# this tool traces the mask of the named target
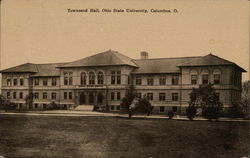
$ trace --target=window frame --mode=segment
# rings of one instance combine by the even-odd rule
[[[172,102],[173,101],[178,101],[179,99],[179,94],[176,92],[175,92],[171,93]]]

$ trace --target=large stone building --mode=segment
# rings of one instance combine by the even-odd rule
[[[205,56],[191,57],[167,58],[148,59],[148,52],[141,52],[141,59],[132,59],[115,51],[109,50],[104,52],[72,62],[65,63],[37,64],[28,63],[2,70],[2,95],[14,102],[19,104],[17,108],[42,109],[52,102],[54,102],[66,108],[82,105],[94,105],[97,109],[108,108],[112,111],[116,111],[120,110],[120,101],[125,95],[128,88],[133,84],[134,90],[138,97],[146,96],[155,107],[153,111],[163,113],[172,110],[176,112],[181,112],[188,106],[189,94],[193,87],[197,87],[201,84],[213,83],[216,90],[224,107],[230,107],[232,103],[240,100],[241,92],[242,72],[246,71],[236,64],[211,54]],[[33,94],[33,103],[29,106],[25,104],[25,99],[28,94]]]

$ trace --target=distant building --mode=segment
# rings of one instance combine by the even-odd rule
[[[92,105],[97,108],[108,108],[112,111],[116,111],[120,110],[120,101],[125,95],[129,85],[134,85],[136,95],[139,97],[146,95],[148,99],[152,104],[155,112],[163,113],[172,110],[179,113],[185,110],[188,105],[189,95],[193,87],[197,87],[201,84],[205,84],[212,83],[214,86],[225,108],[231,106],[233,102],[240,101],[241,94],[242,72],[247,72],[234,63],[211,54],[205,56],[191,57],[165,58],[149,59],[147,51],[141,53],[142,59],[132,59],[115,51],[109,50],[104,52],[75,61],[66,63],[38,64],[28,63],[2,70],[2,94],[7,98],[14,102],[18,103],[18,108],[41,109],[45,107],[53,101],[55,103],[67,108],[74,105]],[[25,103],[25,97],[30,94],[33,94],[33,104],[28,107]]]

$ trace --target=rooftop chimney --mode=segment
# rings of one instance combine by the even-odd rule
[[[148,53],[146,51],[142,51],[141,54],[141,59],[148,59]]]

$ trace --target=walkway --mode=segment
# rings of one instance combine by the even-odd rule
[[[83,111],[65,110],[49,110],[47,111],[33,111],[17,112],[9,111],[11,112],[0,111],[0,115],[24,115],[43,116],[78,116],[76,117],[83,116],[96,116],[109,117],[113,117],[128,118],[128,115],[126,114],[113,113],[109,113],[90,111]],[[168,119],[168,117],[163,115],[152,115],[148,116],[142,115],[133,115],[132,118],[145,119]],[[236,119],[234,119],[222,117],[217,121],[224,121],[243,122],[250,122],[250,120]],[[173,120],[190,120],[187,118],[188,117],[176,115],[178,116],[173,117]],[[194,121],[207,121],[207,119],[201,117],[198,117],[194,118]]]

